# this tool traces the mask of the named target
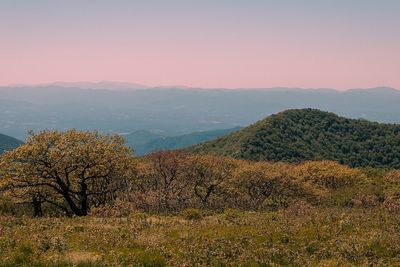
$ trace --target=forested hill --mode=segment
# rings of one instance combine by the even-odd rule
[[[215,140],[203,143],[188,150],[199,153],[213,153],[231,156],[242,159],[297,162],[308,160],[335,160],[351,166],[367,166],[400,168],[400,124],[383,124],[362,120],[349,119],[335,115],[336,114],[313,109],[292,109],[271,116],[241,130]]]
[[[0,154],[7,150],[11,150],[17,147],[23,143],[19,140],[12,137],[6,135],[0,134]]]

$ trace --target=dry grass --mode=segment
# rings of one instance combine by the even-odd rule
[[[195,220],[187,219],[183,216],[172,216],[134,215],[123,218],[44,218],[40,219],[9,217],[0,217],[0,266],[208,266],[340,266],[400,265],[400,214],[387,212],[377,208],[354,208],[350,209],[334,208],[313,208],[303,212],[294,212],[289,209],[284,212],[244,212],[229,210],[224,213],[206,216]]]

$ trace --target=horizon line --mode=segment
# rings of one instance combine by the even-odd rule
[[[358,90],[379,89],[381,88],[392,89],[400,91],[400,89],[393,86],[381,85],[366,87],[358,87],[340,88],[340,89],[332,87],[313,87],[279,86],[251,87],[212,87],[208,86],[204,87],[200,86],[176,85],[148,85],[140,83],[124,81],[101,80],[99,81],[60,81],[37,83],[18,83],[0,84],[0,87],[10,87],[14,88],[31,87],[45,87],[56,86],[66,88],[75,88],[97,90],[135,90],[158,89],[193,89],[216,90],[258,90],[281,89],[290,89],[313,90],[328,90],[341,91]],[[84,87],[84,84],[91,87]],[[93,86],[99,87],[94,89]],[[102,88],[102,83],[105,88]]]

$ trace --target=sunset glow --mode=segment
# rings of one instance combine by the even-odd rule
[[[314,88],[327,87],[340,89],[385,86],[400,88],[400,1],[393,0],[321,1],[314,0],[298,1],[224,0],[180,1],[176,0],[124,1],[58,1],[42,0],[36,1],[8,0],[0,2],[0,85],[13,84],[33,84],[60,81],[99,81],[106,80],[131,82],[154,86],[167,85],[179,85],[205,87],[224,87],[231,88],[280,86]]]

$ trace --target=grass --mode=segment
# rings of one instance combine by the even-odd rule
[[[229,210],[224,213],[193,218],[185,213],[181,216],[134,215],[123,218],[98,218],[94,217],[76,218],[45,218],[37,219],[0,216],[0,266],[206,266],[341,266],[400,265],[400,214],[389,213],[377,208],[366,209],[356,208],[312,208],[307,212],[300,214],[288,211],[270,212],[245,212]]]

